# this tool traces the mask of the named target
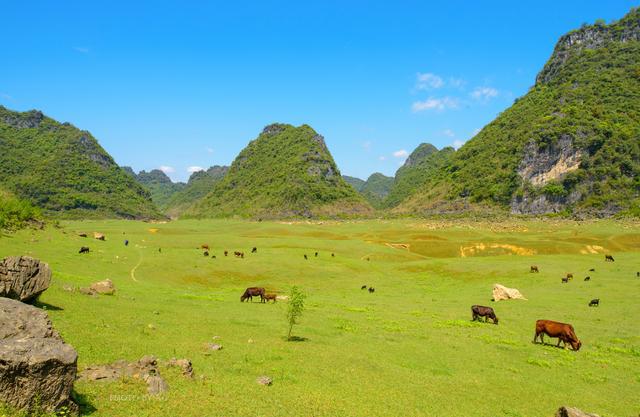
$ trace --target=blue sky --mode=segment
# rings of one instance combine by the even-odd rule
[[[439,146],[460,145],[528,90],[551,53],[559,35],[600,18],[610,21],[621,17],[638,3],[620,0],[596,1],[540,1],[530,2],[496,1],[473,2],[469,1],[428,2],[424,1],[290,1],[223,2],[169,1],[58,1],[3,2],[0,18],[3,63],[0,67],[0,104],[15,110],[39,109],[54,118],[90,131],[120,165],[130,165],[136,170],[164,167],[173,180],[187,180],[191,168],[231,163],[239,151],[269,123],[309,124],[323,135],[343,174],[365,178],[375,171],[392,176],[409,152],[423,141]]]

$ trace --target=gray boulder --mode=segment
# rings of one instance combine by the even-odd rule
[[[595,414],[586,413],[576,408],[572,407],[561,406],[558,410],[555,415],[555,417],[600,417]]]
[[[0,401],[20,410],[29,409],[37,402],[42,411],[50,413],[65,407],[75,415],[78,411],[78,406],[72,401],[71,396],[77,370],[77,353],[73,347],[65,343],[58,333],[54,330],[46,312],[36,308],[8,298],[0,298]]]
[[[30,302],[34,300],[49,287],[51,280],[51,271],[48,264],[27,256],[21,256],[19,257],[6,257],[0,264],[0,297],[10,298],[24,302]]]

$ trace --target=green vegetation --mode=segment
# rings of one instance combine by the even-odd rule
[[[358,191],[360,191],[365,182],[366,181],[359,178],[343,175],[343,179],[350,185],[355,189]]]
[[[287,313],[286,317],[288,326],[288,330],[287,339],[291,341],[296,339],[291,337],[292,330],[294,325],[298,324],[304,310],[304,301],[306,296],[297,286],[293,286],[289,294],[289,299],[287,309]]]
[[[370,207],[356,191],[344,181],[324,142],[323,138],[307,125],[296,127],[285,124],[274,124],[266,127],[256,140],[252,141],[237,157],[222,180],[216,183],[211,192],[207,196],[185,212],[186,216],[205,217],[226,217],[235,216],[264,218],[279,217],[344,216],[369,213]]]
[[[76,392],[87,404],[87,417],[250,416],[440,416],[465,417],[550,416],[563,403],[605,416],[630,416],[639,409],[640,370],[637,297],[640,281],[636,276],[640,259],[640,223],[628,221],[530,221],[488,222],[397,220],[298,222],[246,222],[227,220],[182,220],[161,224],[121,221],[62,221],[60,227],[37,231],[24,229],[0,240],[0,256],[29,254],[49,263],[53,271],[52,285],[41,297],[55,328],[79,352],[78,368],[124,359],[130,361],[152,354],[165,361],[175,356],[192,360],[196,378],[184,378],[178,368],[159,367],[171,390],[161,399],[148,398],[144,381],[125,379],[113,382],[75,382]],[[247,286],[260,286],[284,296],[295,284],[307,294],[304,319],[293,329],[305,342],[287,342],[284,319],[287,303],[240,303],[239,297]],[[542,318],[572,323],[583,344],[579,353],[532,343],[535,320]],[[68,291],[64,287],[82,287],[109,277],[117,288],[115,296],[92,297]],[[470,305],[492,305],[500,319],[500,325],[471,323]],[[519,289],[528,300],[491,302],[491,287],[496,283]],[[78,255],[77,250],[88,241],[76,235],[81,231],[105,232],[106,242],[92,241],[90,254]],[[224,250],[245,250],[245,259],[222,256]],[[204,257],[198,247],[207,242],[216,258]],[[273,377],[272,387],[257,385],[257,376]],[[218,352],[206,348],[214,340],[225,347]],[[576,277],[567,285],[559,281],[569,271]],[[592,297],[602,300],[597,308],[586,305]],[[260,399],[255,407],[247,407],[247,397]],[[377,288],[373,294],[360,290],[362,284]],[[540,274],[529,274],[529,265],[539,265]],[[605,262],[603,253],[612,253],[616,262]]]
[[[33,206],[27,201],[17,199],[9,193],[0,190],[0,231],[7,230],[11,231],[19,229],[36,222],[41,222],[41,213],[39,209]]]
[[[199,201],[212,191],[214,185],[224,177],[230,167],[217,165],[211,167],[205,171],[200,171],[193,173],[190,177],[186,186],[171,196],[167,202],[163,207],[170,216],[176,217]]]
[[[635,9],[623,19],[608,26],[586,26],[563,37],[556,48],[554,54],[538,77],[536,85],[453,155],[449,163],[419,187],[416,193],[401,204],[398,211],[409,212],[421,211],[425,208],[445,204],[451,206],[464,199],[471,203],[507,208],[515,197],[551,192],[556,198],[571,194],[578,196],[576,201],[559,199],[569,211],[596,214],[610,214],[622,210],[633,211],[637,207],[640,194],[640,110],[640,67],[638,61],[640,54],[640,11]],[[560,139],[570,137],[573,149],[581,154],[579,169],[558,179],[564,191],[554,186],[539,191],[517,173],[527,145],[532,144],[541,152],[556,147]],[[568,42],[568,36],[572,39],[581,38],[581,42]]]
[[[396,172],[395,181],[387,197],[383,203],[384,207],[392,208],[398,205],[421,188],[425,184],[443,177],[443,170],[449,163],[455,151],[450,147],[446,147],[439,151],[432,145],[423,143],[413,151],[403,166]]]
[[[173,183],[169,177],[162,171],[158,169],[154,169],[148,172],[142,171],[136,175],[130,167],[123,167],[123,169],[131,174],[133,174],[137,181],[150,191],[151,198],[157,207],[164,209],[175,194],[182,190],[186,187],[186,184],[178,182],[179,183]]]
[[[0,106],[0,186],[11,192],[19,199],[26,200],[43,209],[44,214],[54,214],[60,217],[101,217],[150,218],[160,216],[146,191],[121,169],[88,132],[82,131],[67,123],[60,124],[37,111],[14,112]]]
[[[380,173],[374,173],[368,178],[359,191],[372,206],[376,208],[381,208],[383,200],[387,197],[394,183],[394,177],[388,177]]]

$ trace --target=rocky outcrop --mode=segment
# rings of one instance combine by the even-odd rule
[[[524,154],[518,168],[518,174],[523,180],[528,182],[535,186],[543,185],[553,180],[559,180],[566,174],[579,168],[582,156],[582,152],[574,147],[572,138],[568,135],[562,135],[556,143],[542,147],[534,141],[530,141],[525,147]]]
[[[105,280],[96,282],[90,285],[89,289],[94,292],[98,294],[111,295],[115,294],[115,287],[113,283],[109,278]]]
[[[39,127],[42,122],[45,118],[44,114],[41,112],[36,110],[33,110],[22,113],[15,113],[3,115],[1,120],[5,123],[13,127],[18,129],[35,128]],[[2,105],[0,109],[5,109]]]
[[[0,264],[0,297],[5,297],[10,298],[24,302],[30,302],[34,300],[49,287],[51,280],[51,271],[48,264],[27,256],[22,256],[18,257],[6,257]]]
[[[557,76],[565,62],[569,59],[571,55],[586,49],[592,50],[604,47],[613,42],[627,42],[640,40],[640,11],[634,10],[621,20],[610,25],[606,25],[603,21],[571,32],[561,37],[556,45],[552,56],[543,69],[538,75],[536,79],[536,84],[542,84],[550,82]]]
[[[493,301],[507,300],[512,299],[518,299],[527,300],[517,289],[513,288],[509,288],[504,286],[500,284],[495,284],[492,291]]]
[[[562,135],[556,142],[543,146],[532,140],[525,147],[522,159],[518,167],[517,172],[524,184],[530,185],[539,190],[533,191],[527,186],[521,195],[514,195],[511,202],[511,212],[515,214],[535,214],[556,213],[561,211],[569,205],[578,201],[581,197],[580,192],[562,193],[557,195],[541,193],[540,188],[553,181],[560,181],[565,175],[578,169],[580,165],[583,155],[582,151],[574,147],[572,137],[568,135]]]
[[[586,413],[576,408],[563,406],[559,408],[554,417],[600,417],[596,414]]]
[[[52,329],[52,325],[46,313],[39,309],[8,298],[0,298],[0,401],[20,410],[29,409],[37,403],[43,412],[52,412],[65,408],[75,414],[79,408],[72,400],[71,396],[77,370],[77,353],[73,347],[65,343],[57,332]]]

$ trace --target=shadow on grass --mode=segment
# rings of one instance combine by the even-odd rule
[[[64,310],[63,308],[53,305],[37,300],[32,305],[36,307],[45,310],[60,311]]]
[[[532,342],[533,344],[551,347],[558,349],[565,350],[575,351],[574,349],[569,346],[561,346],[557,344],[544,342]]]
[[[80,410],[80,416],[84,416],[93,414],[97,410],[91,403],[86,395],[73,391],[72,396],[73,400],[79,406]]]
[[[292,336],[288,338],[285,338],[286,341],[293,342],[304,342],[309,340],[308,338],[304,337],[294,336]]]

